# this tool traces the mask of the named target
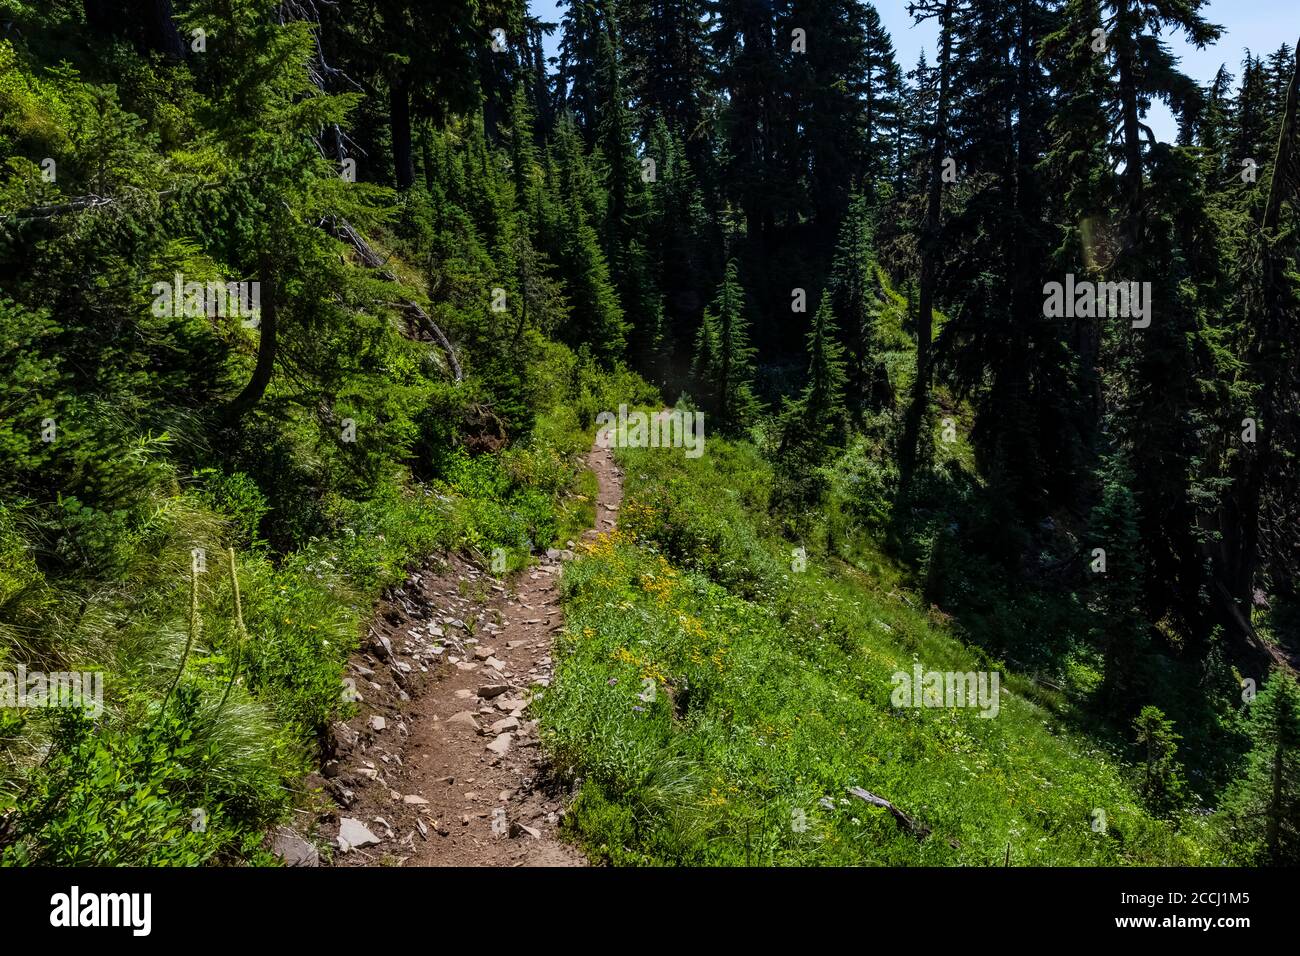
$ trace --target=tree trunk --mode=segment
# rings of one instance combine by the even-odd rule
[[[1124,182],[1128,212],[1125,225],[1131,251],[1140,241],[1142,233],[1141,223],[1143,188],[1142,162],[1138,108],[1135,73],[1133,38],[1139,28],[1130,15],[1128,0],[1120,0],[1117,5],[1116,28],[1113,32],[1118,36],[1116,59],[1118,68],[1123,130],[1123,142],[1125,161]]]
[[[260,341],[256,365],[251,378],[239,395],[227,405],[226,414],[229,419],[238,419],[260,401],[272,378],[277,348],[277,314],[276,289],[269,261],[263,256],[259,266],[260,300]]]
[[[946,0],[940,16],[940,58],[937,66],[939,83],[927,188],[927,207],[919,243],[921,258],[919,298],[916,327],[917,369],[910,406],[906,417],[900,464],[900,478],[904,490],[908,489],[916,465],[921,428],[929,398],[929,379],[931,372],[931,352],[933,329],[933,312],[942,200],[942,171],[946,141],[948,103],[952,0]]]
[[[114,33],[115,19],[106,0],[84,0],[83,8],[88,26],[97,34],[110,35]]]
[[[397,188],[404,191],[409,189],[414,183],[414,174],[410,109],[410,93],[409,82],[403,78],[393,80],[390,84],[390,129],[392,144],[395,180]]]
[[[152,0],[148,5],[148,19],[145,25],[145,35],[149,48],[157,51],[174,60],[180,61],[186,58],[188,48],[181,36],[174,19],[171,0]]]

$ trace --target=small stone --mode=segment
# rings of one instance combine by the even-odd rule
[[[540,839],[541,835],[540,831],[532,827],[520,823],[516,821],[511,821],[510,826],[510,837],[516,838],[524,834],[528,835],[535,839]]]
[[[461,725],[471,728],[477,732],[480,730],[480,726],[474,714],[469,711],[461,711],[448,718],[447,723]]]
[[[347,724],[341,721],[334,723],[331,727],[332,736],[334,745],[333,749],[335,753],[341,755],[350,752],[359,740],[358,734]]]
[[[387,725],[384,717],[377,715],[372,715],[368,721],[368,725],[372,731],[377,733],[385,730]]]
[[[521,724],[516,717],[507,717],[492,723],[491,728],[492,732],[498,734],[502,734],[508,731],[516,730]]]
[[[339,833],[336,842],[339,849],[345,853],[354,848],[376,844],[382,841],[373,832],[360,821],[353,818],[343,818],[340,822]]]
[[[499,696],[510,690],[509,684],[486,684],[478,688],[477,692],[477,696],[484,699],[491,699]]]
[[[423,806],[429,805],[429,801],[426,799],[417,795],[409,794],[402,798],[403,803],[408,805]]]
[[[271,850],[287,867],[319,867],[319,852],[315,846],[289,827],[280,827],[276,831],[272,841]]]

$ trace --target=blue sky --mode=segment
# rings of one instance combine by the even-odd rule
[[[1224,27],[1224,34],[1217,43],[1200,51],[1183,41],[1181,34],[1169,39],[1171,49],[1181,60],[1184,71],[1202,83],[1208,82],[1223,62],[1235,76],[1247,48],[1257,55],[1273,52],[1283,41],[1295,45],[1300,37],[1300,2],[1296,0],[1211,0],[1203,12],[1210,21]],[[898,60],[904,70],[911,69],[923,48],[932,62],[937,30],[933,20],[917,26],[908,15],[906,0],[876,0],[875,5],[893,40]],[[1162,104],[1156,104],[1148,118],[1149,124],[1159,138],[1171,140],[1177,132],[1172,117]],[[548,20],[559,21],[561,0],[528,0],[529,11]],[[554,55],[559,31],[548,40],[547,54]]]

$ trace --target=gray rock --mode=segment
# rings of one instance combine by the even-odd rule
[[[274,833],[270,850],[287,866],[296,867],[300,866],[315,867],[320,865],[319,851],[316,846],[288,827],[280,827]]]
[[[448,718],[447,723],[461,725],[471,728],[476,732],[480,730],[480,726],[474,714],[469,711],[461,711]]]
[[[500,734],[515,730],[520,726],[520,722],[514,717],[507,717],[492,723],[491,728],[493,733]]]
[[[511,821],[510,826],[510,836],[514,839],[526,834],[535,839],[540,839],[541,835],[540,831],[532,827],[520,823],[516,821]]]
[[[338,836],[336,842],[340,850],[345,853],[354,848],[377,844],[382,841],[358,819],[345,817],[341,819]]]
[[[358,742],[358,734],[348,725],[342,721],[334,723],[331,727],[331,734],[333,741],[333,750],[335,754],[341,755],[350,752]]]

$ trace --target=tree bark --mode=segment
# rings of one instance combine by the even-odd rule
[[[1138,99],[1136,88],[1133,38],[1138,29],[1129,12],[1129,0],[1120,0],[1117,5],[1116,26],[1114,33],[1118,35],[1116,56],[1119,78],[1125,163],[1124,180],[1128,213],[1125,224],[1130,251],[1139,244],[1142,233],[1142,220],[1143,178]]]
[[[276,289],[271,266],[267,257],[262,257],[259,267],[260,299],[260,341],[257,360],[252,376],[242,391],[226,407],[226,416],[231,419],[237,419],[256,406],[263,396],[272,378],[277,350],[277,316]]]
[[[927,187],[927,207],[919,243],[921,259],[919,296],[916,329],[917,368],[912,397],[906,418],[900,464],[900,478],[905,491],[909,486],[916,465],[921,428],[929,398],[934,305],[942,198],[942,171],[946,141],[950,61],[952,37],[951,24],[952,0],[946,0],[940,15],[940,55],[937,67],[939,82]]]
[[[174,20],[171,0],[152,0],[148,5],[148,19],[145,25],[145,37],[149,47],[174,60],[185,60],[187,53],[187,47]]]
[[[394,165],[395,184],[399,190],[408,190],[414,183],[414,168],[413,164],[409,82],[404,78],[393,80],[390,84],[390,128]]]

